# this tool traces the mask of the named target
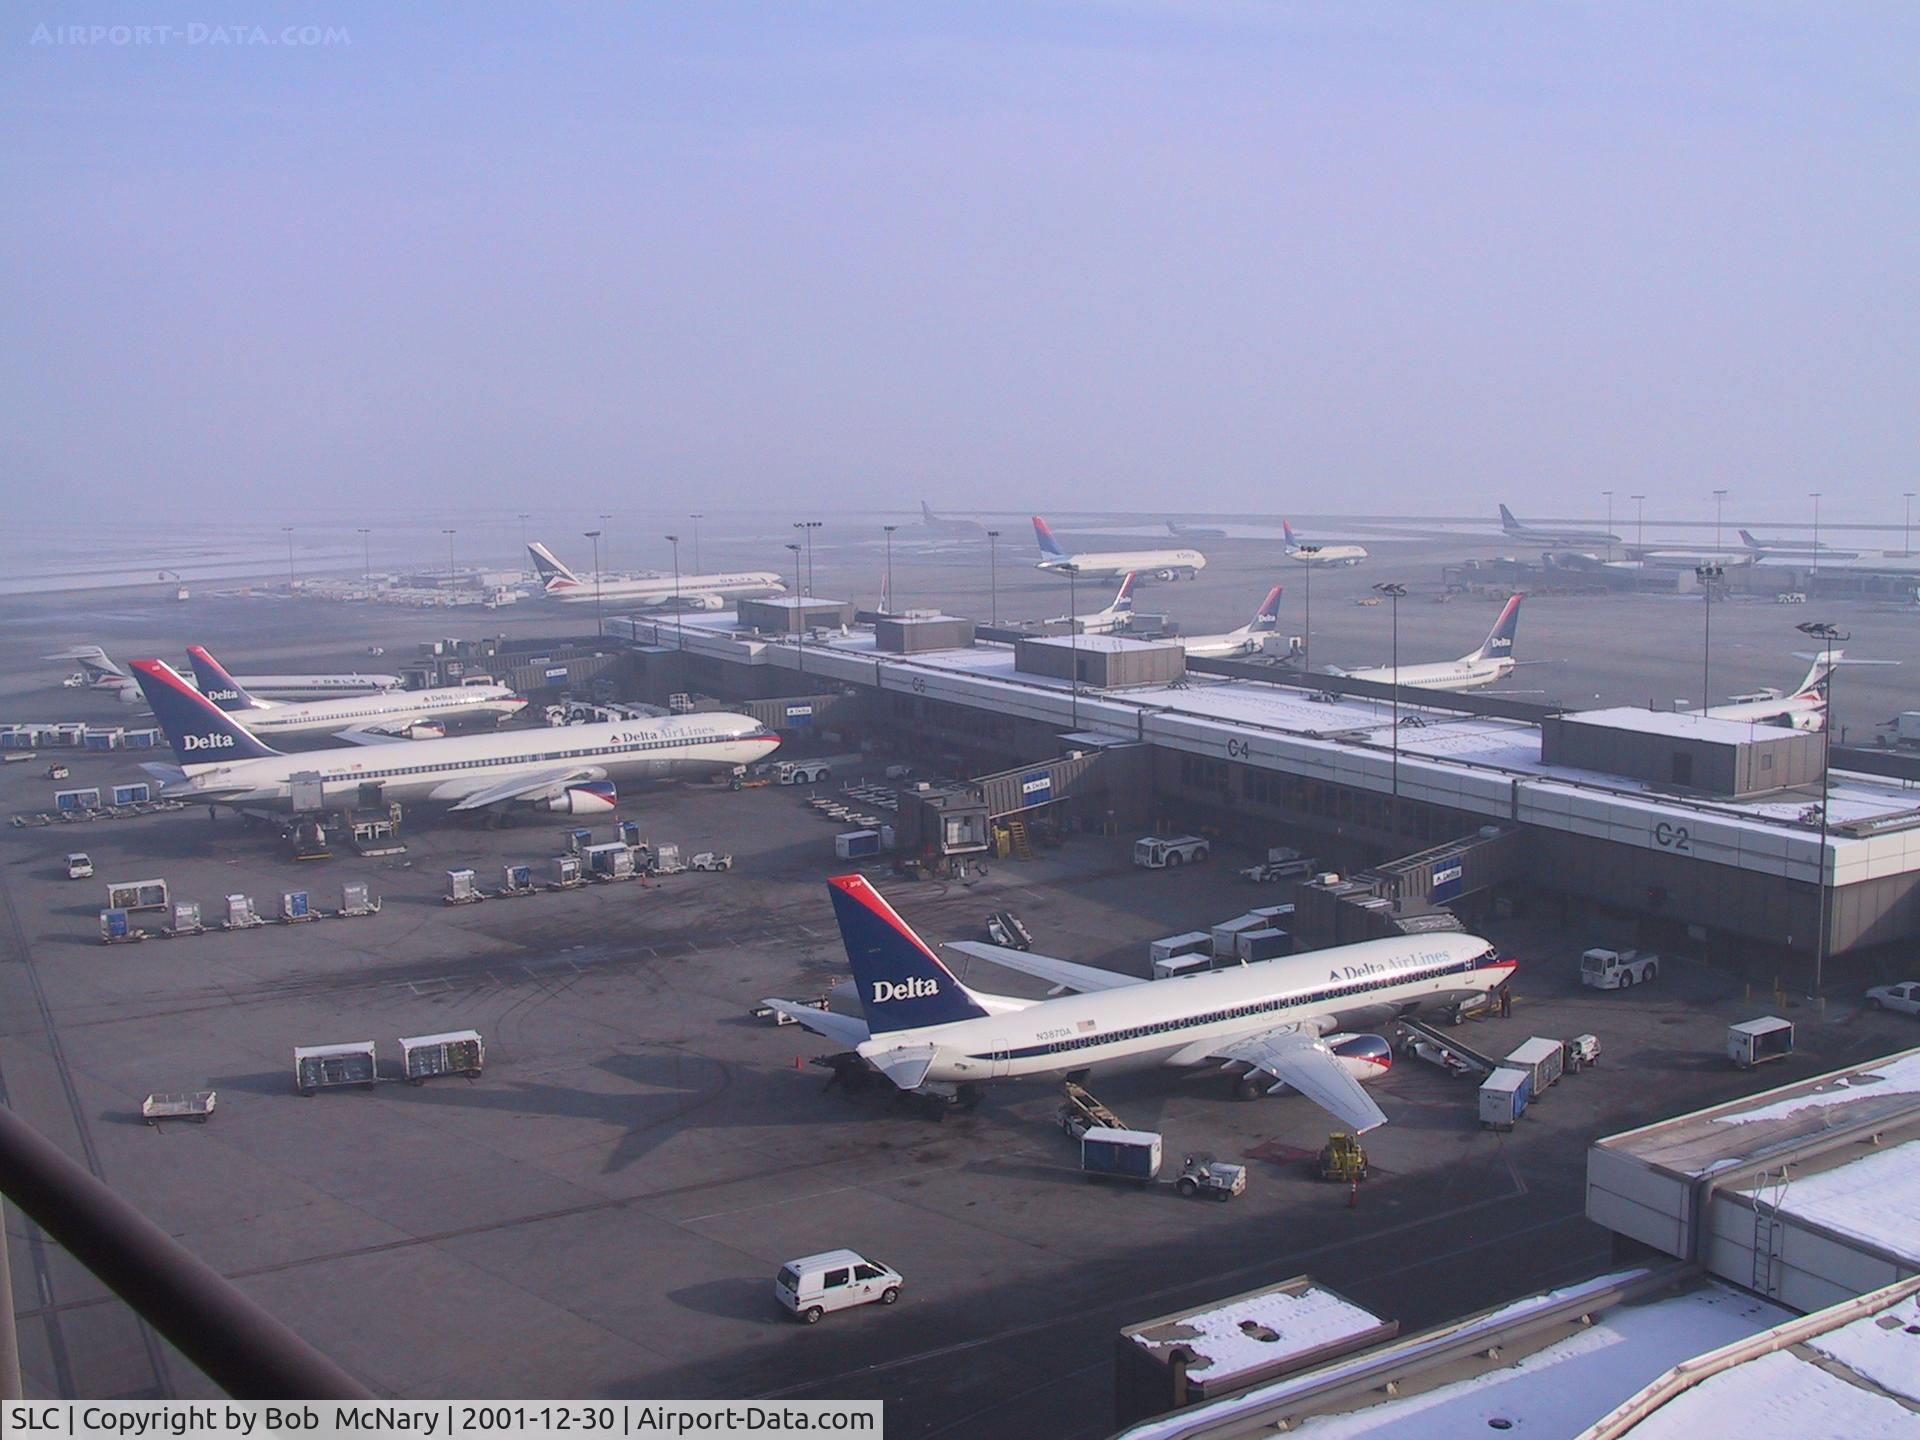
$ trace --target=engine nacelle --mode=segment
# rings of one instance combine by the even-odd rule
[[[716,611],[724,608],[726,603],[723,597],[715,594],[702,592],[698,593],[689,592],[679,597],[679,607],[684,610]]]
[[[406,733],[408,739],[416,740],[445,738],[447,733],[444,724],[434,721],[417,721],[408,726]]]
[[[617,791],[612,781],[594,781],[571,786],[560,795],[535,803],[535,808],[561,814],[580,815],[604,814],[613,811],[617,804]]]
[[[1382,1036],[1370,1033],[1350,1034],[1343,1033],[1325,1036],[1323,1042],[1348,1072],[1363,1083],[1370,1083],[1385,1077],[1392,1067],[1393,1055],[1390,1043]]]

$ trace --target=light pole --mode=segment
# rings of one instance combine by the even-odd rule
[[[824,522],[814,521],[793,522],[793,528],[802,530],[805,543],[806,563],[804,589],[805,596],[810,597],[813,580],[813,565],[811,553],[811,541],[813,531],[821,527]]]
[[[1076,579],[1079,567],[1070,563],[1062,566],[1069,578],[1070,595],[1069,614],[1071,661],[1070,674],[1070,709],[1072,730],[1077,733],[1079,729],[1077,706],[1078,684],[1078,648],[1077,643],[1080,626],[1077,616]]]
[[[1911,504],[1917,492],[1903,492],[1903,497],[1905,504],[1905,513],[1903,523],[1903,557],[1910,558],[1912,554],[1910,538],[1911,518]]]
[[[604,533],[611,518],[611,514],[599,514],[597,518]],[[607,559],[611,561],[611,542],[609,537],[607,545]],[[596,563],[596,575],[598,574],[599,568],[598,560]]]
[[[518,512],[517,517],[519,524],[520,544],[523,566],[530,553],[527,548],[526,533],[526,523],[530,517],[530,513]]]
[[[1610,538],[1612,535],[1613,511],[1613,502],[1614,490],[1608,489],[1602,492],[1606,500],[1607,521],[1605,527]],[[1611,548],[1613,540],[1609,538],[1606,544],[1606,560],[1610,563],[1612,559]]]
[[[1397,656],[1397,601],[1407,593],[1403,585],[1395,582],[1383,582],[1373,585],[1373,591],[1390,599],[1392,609],[1392,753],[1390,823],[1395,845],[1398,843],[1398,778],[1399,682]]]
[[[1001,533],[998,529],[986,531],[990,544],[990,625],[997,627],[997,541]]]
[[[357,531],[363,538],[363,579],[370,582],[370,529],[366,527],[357,527]]]
[[[1819,896],[1814,979],[1812,998],[1818,1001],[1822,998],[1823,971],[1828,942],[1828,878],[1829,786],[1832,733],[1835,717],[1834,696],[1833,645],[1850,639],[1850,634],[1824,622],[1804,622],[1795,626],[1800,632],[1824,642],[1826,667],[1826,705],[1823,720],[1823,762],[1820,805],[1821,825],[1817,875]]]
[[[674,589],[676,628],[679,649],[684,652],[684,613],[681,608],[680,585],[680,573],[678,557],[679,536],[670,533],[665,537],[673,547]]]
[[[293,533],[293,526],[281,526],[282,531],[287,537],[290,592],[298,586],[294,568]]]
[[[799,668],[800,672],[804,674],[804,649],[806,608],[804,595],[797,595],[796,602],[799,608],[796,617],[800,623],[796,626]],[[800,592],[802,588],[801,557],[802,547],[798,542],[787,542],[785,546],[793,554],[796,571],[796,592]]]
[[[1634,494],[1629,497],[1636,502],[1636,549],[1644,554],[1644,494]]]
[[[454,528],[443,528],[441,532],[448,537],[449,557],[449,580],[453,579],[455,572],[454,547],[453,537],[456,533]]]
[[[1717,552],[1722,549],[1722,509],[1724,500],[1729,492],[1726,488],[1719,488],[1712,491],[1716,506],[1716,539],[1715,548]]]
[[[701,573],[700,543],[699,536],[699,522],[703,517],[703,513],[692,513],[689,517],[693,525],[693,541],[694,563],[696,574]]]
[[[1819,570],[1820,548],[1820,502],[1823,492],[1808,492],[1814,504],[1812,573],[1817,575]]]
[[[593,542],[594,562],[594,581],[596,628],[596,636],[604,635],[602,612],[600,553],[599,541],[603,532],[598,529],[582,533]]]
[[[1311,578],[1314,568],[1314,556],[1318,554],[1321,547],[1316,544],[1302,542],[1296,548],[1304,563],[1305,597],[1302,673],[1311,675],[1310,653],[1311,649]]]
[[[898,527],[892,523],[883,526],[886,538],[886,595],[883,609],[891,615],[894,602],[894,591],[891,555],[891,544],[893,535]]]
[[[1703,686],[1701,712],[1705,712],[1711,705],[1710,668],[1711,607],[1714,586],[1722,580],[1724,572],[1722,567],[1715,563],[1696,567],[1696,575],[1702,586],[1705,609],[1703,623]]]

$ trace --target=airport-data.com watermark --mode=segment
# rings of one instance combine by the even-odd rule
[[[51,48],[92,48],[277,49],[344,48],[352,45],[351,33],[343,26],[317,24],[261,25],[241,23],[129,24],[42,23],[35,25],[29,40],[29,46]]]

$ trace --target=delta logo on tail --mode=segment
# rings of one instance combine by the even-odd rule
[[[232,712],[266,708],[241,686],[203,646],[188,646],[188,656],[200,693],[224,711]]]
[[[183,768],[191,769],[234,760],[268,758],[279,755],[192,687],[166,663],[152,658],[132,661],[132,673]]]
[[[1517,619],[1523,595],[1516,594],[1510,597],[1495,625],[1483,643],[1478,659],[1499,659],[1511,656],[1517,631]]]
[[[544,590],[550,594],[581,588],[583,582],[541,542],[529,542],[527,547]]]
[[[1276,584],[1271,589],[1256,612],[1251,628],[1257,630],[1274,628],[1278,623],[1284,586]]]
[[[828,879],[830,895],[871,1033],[899,1031],[981,1017],[988,1013],[864,877],[849,875]]]

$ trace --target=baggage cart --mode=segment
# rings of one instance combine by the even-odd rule
[[[303,923],[316,920],[321,916],[311,908],[309,892],[283,892],[280,918],[283,923]]]
[[[377,1082],[377,1042],[371,1041],[295,1048],[293,1053],[296,1088],[301,1095],[310,1097],[319,1089],[355,1085],[371,1087]]]
[[[1532,1094],[1532,1073],[1526,1069],[1502,1066],[1494,1070],[1480,1086],[1478,1102],[1480,1126],[1484,1129],[1511,1131],[1518,1117],[1525,1111]]]
[[[207,928],[202,921],[200,905],[196,902],[177,902],[173,905],[172,924],[164,931],[168,936],[195,935],[204,933]]]
[[[1794,1023],[1778,1017],[1768,1016],[1730,1026],[1727,1032],[1726,1047],[1729,1058],[1738,1068],[1749,1069],[1768,1061],[1783,1058],[1794,1051]]]
[[[463,905],[482,902],[486,897],[485,893],[476,885],[476,873],[470,868],[447,871],[447,890],[442,902],[449,905]]]
[[[400,1038],[403,1072],[409,1084],[422,1085],[426,1079],[444,1075],[461,1075],[477,1079],[482,1072],[484,1060],[484,1043],[480,1033],[472,1029],[431,1035]]]
[[[107,907],[129,910],[167,910],[170,905],[168,885],[162,878],[127,882],[113,882],[107,886]]]
[[[377,913],[381,902],[376,898],[370,898],[368,885],[362,881],[344,884],[342,890],[342,904],[338,914],[343,917],[358,917]]]
[[[141,1104],[141,1111],[145,1124],[156,1127],[161,1120],[179,1119],[205,1123],[216,1107],[218,1093],[210,1089],[191,1092],[157,1093],[148,1095]]]
[[[553,862],[553,878],[547,883],[550,890],[564,890],[577,888],[585,883],[580,872],[580,861],[573,854],[556,857]]]
[[[146,931],[132,927],[128,911],[122,908],[111,908],[100,911],[101,943],[113,944],[143,941],[148,936]]]
[[[1162,1138],[1158,1133],[1101,1127],[1087,1129],[1080,1137],[1082,1171],[1090,1180],[1107,1178],[1125,1180],[1144,1186],[1152,1182],[1160,1171],[1162,1155]]]
[[[233,930],[257,927],[266,923],[256,912],[252,896],[236,894],[227,896],[227,916],[224,922],[224,929]]]

